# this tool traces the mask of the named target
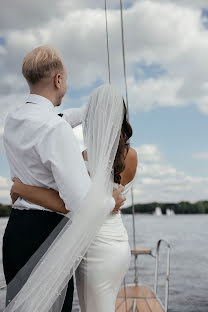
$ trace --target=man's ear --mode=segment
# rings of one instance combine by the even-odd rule
[[[59,73],[55,75],[54,80],[54,85],[58,90],[61,86],[61,76]]]

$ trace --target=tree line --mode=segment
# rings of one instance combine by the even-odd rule
[[[156,202],[141,204],[135,204],[135,212],[138,213],[147,213],[152,214],[155,210],[156,207],[160,207],[162,211],[163,215],[164,214],[166,213],[166,209],[172,209],[175,213],[176,214],[204,214],[208,213],[208,201],[198,201],[194,203],[191,203],[187,201],[182,201],[178,203],[164,203]],[[132,212],[132,206],[127,207],[127,208],[122,210],[123,215],[124,214],[131,214]]]
[[[176,215],[177,214],[207,214],[208,212],[208,201],[198,201],[194,203],[191,203],[187,201],[182,201],[178,203],[164,203],[156,202],[141,204],[135,204],[135,212],[138,213],[145,213],[152,214],[155,210],[156,207],[160,207],[164,215],[166,213],[166,209],[170,209],[174,211]],[[0,204],[0,217],[7,217],[10,215],[12,207],[11,205],[6,205]],[[122,209],[122,213],[125,214],[131,214],[132,212],[132,208],[130,205],[129,207]]]

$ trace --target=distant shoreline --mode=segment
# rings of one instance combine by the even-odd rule
[[[208,200],[206,201],[198,201],[194,203],[191,203],[187,201],[182,201],[178,203],[166,203],[154,202],[142,204],[135,204],[135,213],[139,213],[152,214],[155,212],[155,207],[160,207],[162,212],[162,214],[166,214],[166,210],[169,209],[169,210],[173,210],[175,214],[208,214]],[[132,206],[123,209],[122,212],[124,214],[131,214],[132,212]]]
[[[198,201],[194,203],[191,203],[187,201],[182,201],[178,203],[166,203],[154,202],[142,204],[135,204],[135,213],[146,214],[153,214],[155,210],[156,207],[160,207],[163,215],[164,214],[165,216],[167,208],[168,209],[172,210],[177,214],[208,214],[208,201],[204,200],[206,201]],[[13,206],[9,205],[0,204],[0,217],[9,217],[11,212],[12,207]],[[130,206],[122,209],[122,214],[131,214],[132,212],[132,207]]]

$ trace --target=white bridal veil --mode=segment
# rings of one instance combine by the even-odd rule
[[[84,200],[80,203],[79,208],[70,218],[70,212],[61,222],[29,261],[20,271],[8,286],[9,293],[12,294],[10,302],[4,310],[6,312],[60,312],[62,307],[65,296],[67,284],[95,236],[100,227],[103,223],[105,218],[110,212],[109,202],[112,195],[113,185],[113,180],[112,169],[119,142],[124,110],[122,96],[118,90],[111,85],[105,85],[96,89],[90,97],[86,119],[83,125],[84,142],[87,149],[88,165],[92,183],[89,193]]]

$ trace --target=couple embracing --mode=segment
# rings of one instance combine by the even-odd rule
[[[53,47],[41,46],[30,52],[23,60],[22,72],[29,86],[30,93],[27,102],[8,115],[4,132],[4,144],[14,184],[11,190],[13,205],[3,239],[3,265],[7,288],[5,312],[71,312],[74,287],[72,275],[76,276],[76,283],[80,305],[82,312],[115,312],[115,300],[123,278],[130,264],[130,250],[127,233],[121,218],[120,210],[125,201],[125,197],[134,180],[137,166],[137,155],[134,149],[130,147],[129,139],[132,135],[132,129],[128,121],[127,108],[120,92],[113,85],[103,85],[93,91],[86,106],[65,110],[58,114],[54,107],[60,106],[67,89],[67,75],[65,66],[59,54]],[[72,129],[82,123],[85,150],[81,153]]]

